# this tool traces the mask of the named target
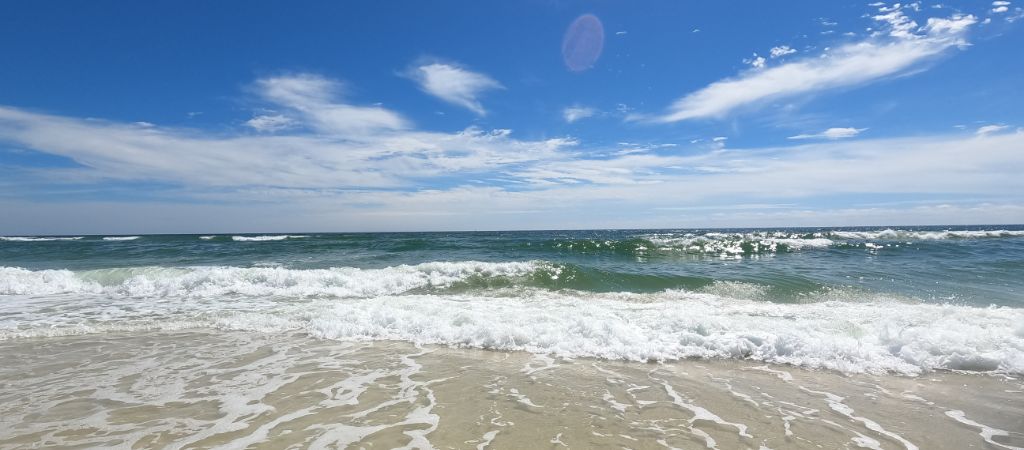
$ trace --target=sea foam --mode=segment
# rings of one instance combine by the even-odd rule
[[[536,272],[543,262],[442,262],[375,269],[300,270],[277,268],[154,268],[80,272],[0,268],[0,325],[0,339],[121,331],[204,327],[265,333],[301,331],[319,338],[345,340],[388,340],[578,357],[641,361],[704,358],[744,359],[850,372],[916,374],[939,369],[1024,373],[1024,309],[911,302],[865,294],[853,301],[821,300],[797,304],[781,304],[742,298],[757,289],[668,290],[654,293],[603,293],[527,288],[506,288],[460,293],[424,293],[415,288],[450,284],[473,277],[525,276]]]

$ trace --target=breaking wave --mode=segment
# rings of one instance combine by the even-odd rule
[[[731,287],[752,286],[741,282],[717,280],[703,276],[679,274],[620,271],[571,264],[542,261],[500,262],[463,261],[459,262],[434,262],[369,269],[342,267],[322,269],[294,269],[273,265],[258,265],[254,267],[160,267],[156,266],[75,271],[63,270],[29,270],[11,267],[0,267],[0,295],[102,294],[110,296],[136,298],[160,298],[173,297],[194,298],[271,296],[294,298],[355,298],[418,293],[464,293],[510,289],[570,290],[592,292],[627,292],[648,293],[674,289],[722,291]],[[830,287],[797,277],[776,280],[772,287],[759,285],[757,299],[773,298],[783,301],[803,301],[792,297],[830,291]]]
[[[0,295],[101,294],[118,297],[147,298],[160,297],[209,298],[225,296],[244,296],[253,297],[270,296],[304,298],[324,297],[339,298],[368,297],[404,293],[417,289],[450,287],[461,282],[477,282],[480,286],[513,284],[516,278],[531,275],[557,280],[561,271],[558,266],[537,262],[432,262],[415,265],[404,265],[375,269],[364,269],[348,267],[304,270],[275,267],[196,267],[186,268],[164,267],[142,267],[103,269],[75,272],[67,270],[45,270],[33,271],[20,268],[0,267]]]
[[[757,284],[716,281],[685,289],[665,289],[654,292],[590,292],[573,289],[544,289],[538,278],[554,284],[568,276],[572,268],[534,260],[525,262],[436,262],[371,269],[308,269],[213,267],[181,268],[153,267],[80,271],[0,268],[0,329],[0,339],[125,331],[206,327],[271,333],[300,331],[324,339],[357,340],[400,340],[418,343],[636,361],[706,358],[744,359],[850,372],[917,374],[933,370],[969,370],[1024,374],[1024,309],[931,304],[873,294],[822,295],[805,303],[782,304],[759,300],[766,287]]]

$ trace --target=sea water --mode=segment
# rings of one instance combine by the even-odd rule
[[[330,233],[0,237],[0,360],[0,398],[5,404],[0,445],[28,445],[41,439],[55,445],[277,446],[516,446],[537,437],[511,424],[545,426],[544,446],[678,447],[785,448],[833,443],[874,448],[918,448],[930,439],[921,427],[950,426],[949,442],[1021,447],[1024,405],[1024,226],[814,229],[634,230],[423,233]],[[134,419],[130,411],[168,405],[209,411],[187,423],[157,411]],[[270,407],[275,395],[306,396],[306,403]],[[951,388],[967,379],[973,398],[959,398]],[[904,421],[911,412],[928,411],[933,423]],[[40,418],[44,410],[63,405],[68,417]],[[850,406],[866,399],[903,411],[883,414],[876,405]],[[474,423],[476,437],[447,433]],[[588,416],[600,412],[607,420],[600,431]],[[336,407],[348,412],[335,418],[322,415]],[[577,419],[554,420],[557,409]],[[536,412],[512,422],[516,410]],[[24,372],[51,381],[29,382]],[[368,417],[394,409],[389,419]],[[220,376],[223,363],[235,368]]]

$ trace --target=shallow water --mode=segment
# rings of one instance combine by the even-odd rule
[[[1024,448],[1024,383],[1018,377],[941,372],[919,377],[855,375],[734,361],[694,360],[662,364],[545,357],[522,352],[501,352],[385,342],[339,342],[300,335],[194,330],[183,332],[144,332],[0,341],[0,448],[36,446],[131,448],[561,448],[854,448],[909,449]]]

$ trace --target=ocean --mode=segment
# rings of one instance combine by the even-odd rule
[[[529,448],[577,447],[682,448],[915,448],[1024,448],[1024,226],[381,233],[333,233],[0,237],[0,447],[57,446],[280,448],[288,447]],[[951,430],[939,438],[926,431],[940,426]]]

